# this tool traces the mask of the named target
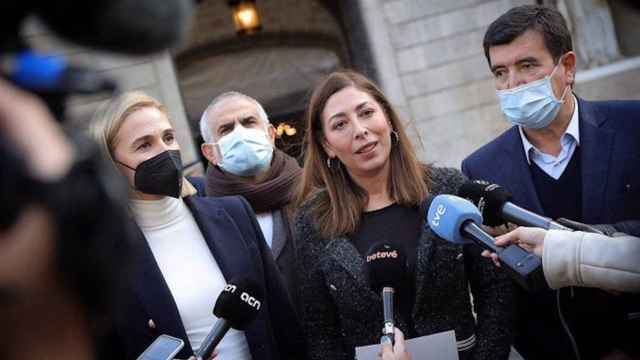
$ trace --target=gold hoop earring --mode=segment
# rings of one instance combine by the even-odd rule
[[[392,145],[394,145],[398,144],[400,140],[397,131],[393,130],[391,133],[392,137],[391,141]],[[394,141],[393,141],[394,139],[392,138],[395,138],[395,144]]]

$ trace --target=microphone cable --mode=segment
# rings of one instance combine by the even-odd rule
[[[577,360],[581,360],[581,359],[577,344],[573,335],[571,332],[569,327],[563,315],[561,307],[560,290],[562,289],[556,289],[556,302],[558,313],[560,320],[562,326],[568,336],[571,343],[574,354]],[[570,288],[571,292],[574,288]]]

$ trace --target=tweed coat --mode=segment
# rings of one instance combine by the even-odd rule
[[[416,296],[412,316],[416,331],[420,336],[454,329],[460,359],[507,359],[512,341],[513,314],[513,286],[506,274],[480,255],[481,249],[475,245],[454,245],[438,237],[427,227],[423,229],[417,245],[416,278]],[[298,283],[298,295],[302,308],[303,323],[305,330],[311,359],[354,359],[354,347],[379,343],[383,322],[382,301],[381,296],[370,289],[365,269],[365,260],[347,236],[328,239],[321,237],[313,220],[307,204],[301,207],[296,222],[296,237],[299,243],[297,261]],[[430,199],[437,194],[446,193],[455,194],[465,178],[458,170],[443,168],[432,168],[431,174]],[[406,325],[400,317],[396,306],[396,326],[406,333]],[[421,207],[421,213],[429,207],[429,199]],[[469,287],[473,296],[473,303],[470,295]]]

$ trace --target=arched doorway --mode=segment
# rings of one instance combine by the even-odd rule
[[[276,145],[291,155],[299,158],[301,154],[301,143],[304,130],[303,117],[306,103],[310,90],[320,77],[339,68],[359,67],[357,63],[367,64],[363,59],[367,52],[363,47],[363,41],[356,41],[358,32],[351,31],[354,26],[353,22],[345,22],[345,11],[350,10],[338,1],[310,1],[284,0],[256,1],[263,22],[262,31],[254,35],[242,37],[235,34],[230,9],[224,0],[203,0],[199,5],[189,44],[176,52],[175,61],[178,79],[186,111],[191,123],[193,133],[200,142],[198,122],[205,108],[215,96],[227,91],[239,91],[255,98],[264,106],[273,125],[282,129]]]

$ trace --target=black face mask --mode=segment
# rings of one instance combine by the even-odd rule
[[[181,192],[183,175],[182,174],[182,162],[179,150],[168,150],[140,163],[135,169],[125,164],[118,162],[124,166],[129,168],[135,171],[134,185],[136,189],[144,193],[149,194],[170,196],[175,198],[179,198]]]

